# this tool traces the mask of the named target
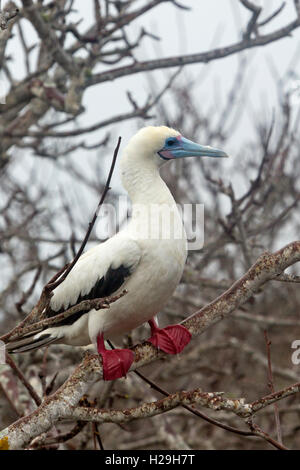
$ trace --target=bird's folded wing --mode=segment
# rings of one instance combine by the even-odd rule
[[[54,291],[50,303],[45,312],[46,316],[52,317],[79,303],[83,300],[107,297],[118,291],[122,286],[126,280],[135,270],[141,258],[141,250],[139,246],[135,241],[118,235],[97,246],[89,250],[81,256],[71,271],[66,278]],[[50,334],[50,329],[44,331],[40,329],[30,333],[7,345],[8,352],[24,352],[53,343],[57,342],[57,333],[58,329],[55,327],[56,335]],[[85,310],[75,313],[52,326],[57,327],[65,325],[71,325],[83,315],[89,312]]]
[[[122,286],[127,278],[134,272],[141,258],[141,250],[138,244],[132,239],[116,236],[91,249],[81,256],[67,277],[53,292],[53,296],[46,314],[52,316],[57,314],[84,300],[107,297],[118,291]],[[83,314],[78,312],[65,320],[63,324],[72,323]]]

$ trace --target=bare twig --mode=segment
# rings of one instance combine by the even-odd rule
[[[25,377],[21,370],[19,368],[8,354],[6,354],[6,362],[16,374],[19,379],[25,387],[36,404],[38,407],[41,403],[41,399],[37,394],[34,389]]]
[[[271,393],[275,393],[274,385],[272,369],[271,355],[271,351],[270,346],[271,346],[271,342],[268,338],[267,330],[264,330],[264,334],[266,345],[267,350],[268,366],[268,385],[271,392]],[[283,444],[282,439],[282,434],[280,422],[279,411],[277,403],[274,403],[274,411],[276,427],[277,435],[277,439],[280,444]]]
[[[114,151],[113,157],[108,177],[102,194],[96,210],[90,223],[88,229],[81,245],[75,257],[62,275],[62,276],[58,278],[55,282],[49,283],[45,286],[47,290],[52,291],[60,284],[61,284],[75,265],[79,258],[83,252],[91,233],[100,211],[102,205],[108,192],[111,188],[110,189],[110,184],[114,169],[119,149],[121,142],[121,137],[119,137],[117,145]]]

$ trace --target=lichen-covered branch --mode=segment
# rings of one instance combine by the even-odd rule
[[[213,324],[227,316],[238,307],[242,305],[262,288],[266,282],[274,279],[286,270],[290,266],[300,261],[300,241],[295,241],[274,253],[265,253],[260,256],[256,262],[243,277],[234,283],[227,291],[220,295],[217,299],[194,314],[182,323],[195,335],[200,334]]]
[[[126,411],[115,412],[107,411],[100,412],[87,409],[80,410],[76,408],[81,397],[95,381],[102,377],[102,370],[98,356],[91,356],[87,355],[64,385],[53,395],[45,399],[38,409],[28,416],[19,420],[1,433],[0,438],[5,439],[10,448],[20,448],[25,446],[35,437],[51,428],[55,422],[66,417],[70,419],[73,415],[75,420],[93,420],[93,416],[103,420],[116,420],[122,423],[122,415],[126,422]],[[199,335],[209,327],[227,316],[261,289],[267,281],[272,280],[287,268],[300,260],[300,242],[296,241],[274,253],[264,253],[242,278],[235,282],[233,286],[211,303],[187,319],[183,323],[191,332],[195,336]],[[184,403],[198,402],[205,406],[229,410],[243,417],[247,417],[282,398],[299,392],[300,384],[295,384],[280,392],[277,392],[253,403],[250,407],[240,400],[236,401],[228,400],[214,393],[203,395],[201,391],[190,392],[186,394],[180,392],[157,403],[147,408],[148,405],[143,405],[130,414],[134,417],[141,417],[150,416]],[[131,368],[133,370],[162,356],[149,342],[134,346],[135,360]]]
[[[57,138],[65,136],[61,134],[74,131],[74,121],[77,116],[85,111],[83,105],[84,96],[89,87],[131,75],[161,69],[211,62],[253,48],[265,46],[288,36],[300,26],[297,3],[295,19],[279,28],[275,28],[266,34],[262,34],[262,29],[267,20],[269,24],[284,10],[284,4],[261,23],[257,21],[264,8],[255,7],[251,2],[242,1],[243,5],[250,10],[251,16],[241,40],[233,44],[224,46],[208,51],[144,61],[136,60],[135,49],[139,48],[146,37],[155,40],[159,39],[142,26],[136,40],[129,41],[123,27],[133,24],[149,12],[165,4],[181,9],[189,9],[174,0],[152,0],[134,8],[135,2],[123,2],[121,7],[116,3],[114,9],[108,6],[105,12],[96,6],[92,25],[84,32],[79,32],[77,23],[73,24],[69,18],[71,11],[66,2],[52,2],[46,5],[30,0],[22,0],[23,9],[19,12],[12,2],[0,14],[0,62],[11,85],[0,113],[0,135],[2,135],[0,151],[0,165],[4,167],[9,162],[11,149],[14,144],[20,147],[24,144],[22,137],[27,136],[33,137],[27,144],[38,155],[45,155],[42,142],[34,137],[44,136],[55,136],[56,124],[50,131],[43,121],[51,110],[73,115],[64,133],[57,132]],[[36,70],[21,80],[16,80],[5,55],[6,45],[13,37],[9,32],[17,22],[27,70],[33,48],[39,50]],[[140,106],[132,112],[128,111],[109,118],[105,117],[81,131],[77,128],[77,135],[99,129],[106,125],[138,117],[148,119],[148,103],[144,106]],[[32,47],[26,46],[26,39],[23,33],[23,23],[30,22],[36,33],[38,40]],[[69,47],[65,45],[71,34],[74,40]],[[122,61],[128,57],[132,59],[132,63],[123,65]],[[81,49],[85,51],[85,55],[80,57],[75,54]],[[101,63],[105,69],[98,72],[94,70]]]

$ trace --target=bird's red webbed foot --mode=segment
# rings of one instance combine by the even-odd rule
[[[99,334],[97,337],[97,349],[102,358],[103,375],[103,379],[107,381],[117,379],[126,376],[127,373],[134,359],[134,354],[131,350],[127,349],[120,349],[106,350],[104,342],[103,334]]]
[[[181,352],[184,348],[190,341],[192,334],[182,325],[171,325],[166,327],[162,329],[158,327],[154,319],[153,319],[148,322],[151,328],[152,335],[147,341],[151,342],[155,347],[160,349],[169,354],[177,354]]]

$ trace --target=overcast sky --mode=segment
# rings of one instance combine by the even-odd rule
[[[138,28],[141,24],[162,38],[158,43],[145,38],[142,48],[136,52],[137,58],[141,60],[156,58],[158,54],[162,57],[187,53],[205,52],[213,47],[220,47],[231,44],[240,38],[240,30],[249,18],[249,12],[241,6],[237,0],[211,0],[207,1],[193,0],[184,0],[184,4],[191,7],[192,11],[185,11],[173,8],[167,3],[156,8],[149,14],[142,17],[134,24],[135,28],[130,27],[128,32],[133,38],[138,32]],[[260,110],[262,102],[269,103],[270,109],[274,106],[276,99],[276,83],[274,79],[274,69],[281,77],[291,65],[295,72],[299,71],[299,64],[295,62],[297,54],[300,55],[299,46],[300,32],[296,31],[292,38],[287,38],[262,48],[258,48],[244,53],[248,59],[248,72],[246,78],[248,87],[251,91],[247,95],[251,106],[247,106],[246,119],[251,110],[256,111]],[[143,101],[149,91],[147,80],[141,80],[141,74],[119,80],[116,88],[113,83],[90,88],[85,97],[87,107],[89,111],[89,122],[93,122],[97,119],[128,110],[128,102],[124,92],[128,89],[132,90],[137,99]],[[190,76],[198,77],[204,76],[203,69],[209,67],[209,71],[205,76],[203,83],[199,82],[195,98],[199,107],[209,108],[216,99],[216,90],[220,90],[219,98],[221,106],[234,79],[240,54],[219,60],[207,65],[197,64],[188,66],[185,72]],[[277,19],[264,29],[264,32],[287,23],[295,18],[295,13],[292,0],[287,0],[285,9]],[[248,135],[250,127],[242,125],[242,121],[232,144],[232,149]],[[262,20],[281,4],[281,0],[255,1],[267,6]],[[170,74],[172,70],[166,70],[162,73],[151,73],[162,81],[163,76]],[[122,126],[122,134],[127,137],[124,133],[126,126]],[[85,10],[86,20],[88,21],[87,9]],[[87,5],[93,2],[83,2]],[[95,101],[100,105],[95,107]]]
[[[138,35],[141,24],[161,38],[159,43],[145,37],[142,47],[135,52],[138,59],[142,60],[181,54],[207,51],[213,47],[220,47],[231,44],[240,38],[240,30],[249,17],[249,12],[239,4],[238,0],[181,0],[182,4],[191,7],[191,12],[175,8],[167,3],[160,5],[136,21],[127,29],[127,33],[133,38]],[[296,30],[292,38],[287,38],[259,49],[254,49],[245,53],[249,61],[247,78],[250,85],[250,101],[252,109],[259,109],[263,95],[272,107],[275,101],[274,68],[281,76],[292,65],[299,48],[300,31]],[[149,91],[147,79],[142,79],[143,73],[118,80],[118,85],[107,83],[92,87],[85,94],[84,103],[88,112],[83,117],[85,126],[89,124],[117,113],[128,111],[129,105],[124,91],[130,89],[141,103]],[[220,105],[226,97],[226,93],[234,80],[239,54],[213,62],[208,65],[190,65],[185,69],[189,76],[203,76],[202,72],[204,68],[210,68],[203,83],[199,83],[196,99],[199,107],[208,108],[215,99],[216,89],[220,89]],[[80,28],[83,32],[93,20],[93,0],[78,0],[74,3],[79,12],[72,17],[74,21],[83,18]],[[282,13],[268,26],[264,28],[263,33],[287,23],[295,18],[293,0],[286,0],[286,5]],[[9,52],[15,60],[14,70],[21,76],[24,70],[17,40],[10,42]],[[257,3],[266,6],[262,20],[282,4],[281,0],[252,0]],[[243,138],[248,132],[242,125],[236,137],[236,142]],[[161,74],[150,72],[155,76],[161,79],[172,72],[168,69]],[[29,42],[33,41],[32,28],[28,26],[26,30]],[[125,141],[128,136],[126,126],[121,126]],[[90,138],[99,140],[99,131]],[[298,61],[293,68],[295,72],[299,71]]]
[[[155,8],[150,13],[143,16],[127,29],[127,33],[133,38],[137,36],[142,25],[162,39],[158,43],[146,37],[141,48],[135,52],[138,59],[143,60],[174,55],[207,51],[213,47],[220,47],[232,44],[240,38],[242,26],[246,24],[250,13],[239,4],[238,0],[181,0],[182,4],[191,7],[191,11],[180,10],[166,3]],[[254,136],[253,116],[270,115],[277,102],[276,91],[276,79],[282,77],[291,67],[300,77],[299,58],[300,54],[299,47],[300,31],[296,30],[292,38],[286,38],[259,49],[255,49],[243,53],[247,60],[247,71],[244,84],[247,100],[243,101],[240,108],[239,126],[228,142],[225,150],[232,156],[231,165],[235,163],[242,146]],[[142,104],[150,91],[147,78],[143,73],[120,79],[115,83],[105,83],[88,89],[84,96],[85,114],[79,117],[78,124],[86,126],[120,113],[126,112],[131,109],[126,96],[126,90],[132,91],[134,98]],[[178,80],[184,80],[186,76],[197,79],[197,88],[195,94],[195,102],[199,109],[208,109],[212,106],[221,107],[224,103],[235,76],[241,55],[235,55],[214,62],[208,65],[188,65]],[[26,158],[23,151],[16,154],[20,164],[16,171],[24,178],[30,168],[34,169],[39,180],[52,185],[55,193],[58,185],[68,185],[65,172],[61,172],[49,161]],[[78,0],[74,1],[79,13],[74,14],[73,21],[84,18],[80,26],[82,33],[92,21],[93,9],[93,0]],[[295,19],[293,0],[286,0],[286,6],[282,13],[263,30],[264,34]],[[130,121],[113,126],[116,136],[121,135],[123,147],[137,127],[137,122]],[[14,69],[21,78],[24,71],[23,63],[17,40],[12,40],[9,47],[9,52],[15,60]],[[70,196],[88,207],[93,205],[95,201],[72,185],[69,189]],[[81,150],[72,156],[82,170],[88,174],[90,153]],[[266,6],[262,20],[282,4],[281,0],[256,0],[256,3]],[[172,71],[168,69],[161,72],[152,72],[159,86],[163,87],[166,79]],[[107,130],[94,132],[88,139],[89,143],[98,142]],[[33,30],[28,24],[26,30],[28,41],[34,41]],[[119,187],[119,174],[116,170],[113,182],[114,187]],[[171,99],[166,97],[166,103],[172,107]],[[101,150],[101,157],[105,153],[112,154],[108,150]],[[213,145],[213,142],[199,142]],[[206,68],[208,73],[202,74]],[[299,108],[296,101],[295,108]]]

